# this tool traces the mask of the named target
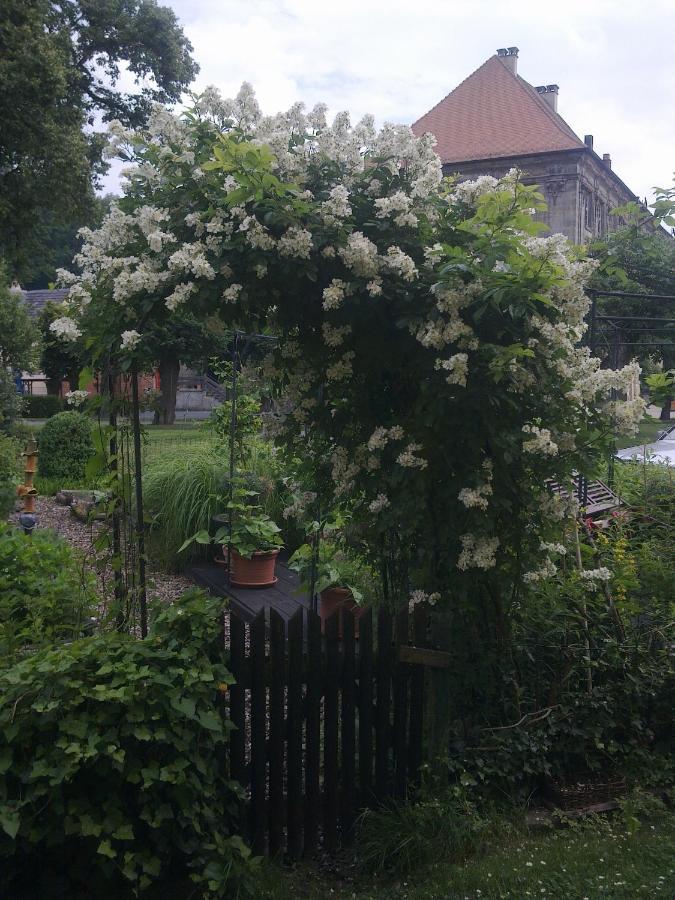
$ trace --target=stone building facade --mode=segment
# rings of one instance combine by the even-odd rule
[[[593,148],[593,135],[586,135],[582,141],[557,111],[559,87],[553,84],[534,87],[517,74],[518,48],[501,49],[411,127],[417,135],[429,132],[435,135],[445,174],[458,174],[464,180],[487,174],[500,177],[513,167],[521,168],[528,182],[538,184],[549,208],[540,217],[551,233],[562,233],[575,243],[584,244],[617,228],[622,222],[610,212],[617,207],[638,199],[613,170],[609,154],[598,155]]]

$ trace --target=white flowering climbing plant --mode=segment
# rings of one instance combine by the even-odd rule
[[[407,598],[411,587],[433,597],[468,596],[481,576],[507,588],[526,572],[547,570],[542,540],[556,533],[550,522],[566,514],[565,503],[545,489],[548,478],[564,484],[573,470],[592,472],[605,436],[617,425],[631,429],[642,415],[642,402],[622,403],[615,398],[636,367],[609,373],[580,345],[588,303],[582,287],[591,267],[560,235],[542,239],[532,213],[542,209],[542,197],[514,171],[499,181],[489,177],[459,184],[443,177],[431,136],[416,138],[408,127],[387,125],[378,130],[370,117],[353,126],[344,112],[328,125],[321,105],[307,114],[300,103],[276,117],[263,117],[248,85],[231,102],[209,88],[183,116],[158,108],[143,134],[111,127],[113,150],[129,159],[125,191],[98,231],[86,231],[75,274],[61,273],[70,286],[70,314],[51,326],[66,338],[84,334],[95,363],[110,355],[123,366],[150,353],[143,333],[149,321],[165,322],[180,309],[250,331],[268,329],[281,339],[264,363],[265,376],[285,395],[273,422],[277,440],[306,460],[323,504],[348,502],[372,556],[397,557],[398,582],[390,590]]]

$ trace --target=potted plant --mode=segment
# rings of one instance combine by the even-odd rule
[[[310,543],[306,543],[296,550],[289,560],[289,567],[299,574],[302,588],[307,591],[311,589],[314,576],[314,589],[320,596],[319,610],[322,632],[325,631],[325,623],[337,610],[339,615],[339,636],[343,637],[343,611],[348,611],[355,616],[355,634],[358,638],[358,619],[364,610],[360,604],[363,599],[363,593],[359,586],[364,580],[367,568],[363,562],[349,557],[339,545],[323,540],[319,546],[318,558],[314,560],[314,546]]]
[[[227,505],[232,512],[233,521],[231,533],[228,525],[222,525],[212,537],[207,530],[200,531],[184,542],[179,552],[194,542],[202,544],[217,544],[222,546],[224,562],[228,562],[227,547],[231,547],[230,580],[232,584],[244,587],[267,587],[276,583],[275,568],[276,560],[283,543],[280,537],[281,530],[269,516],[258,511],[257,507],[248,506],[242,503],[234,502]]]
[[[232,584],[244,587],[265,587],[273,585],[277,580],[275,573],[276,560],[283,543],[280,537],[280,529],[268,515],[252,511],[248,513],[240,513],[233,523],[231,536],[227,534],[228,528],[220,529],[214,538],[214,542],[229,546],[231,550],[230,571],[230,580]]]

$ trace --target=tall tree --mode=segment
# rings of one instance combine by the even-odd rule
[[[30,369],[36,361],[36,347],[38,340],[38,334],[28,313],[21,291],[8,290],[4,271],[0,266],[0,370],[19,370]]]
[[[591,253],[600,263],[589,286],[600,290],[629,292],[648,295],[675,295],[675,240],[659,223],[668,221],[663,205],[653,224],[645,221],[644,212],[633,203],[620,210],[627,222],[626,226],[591,246]],[[605,351],[615,367],[623,365],[631,358],[660,357],[666,369],[675,365],[675,323],[667,323],[664,319],[675,318],[675,301],[645,298],[600,298],[598,308],[600,313],[634,318],[624,322],[617,322],[608,341]]]
[[[4,0],[0,9],[0,234],[0,255],[6,256],[12,274],[23,280],[31,274],[30,260],[40,248],[42,223],[78,223],[92,213],[93,185],[105,167],[102,158],[103,140],[94,130],[97,119],[119,119],[126,124],[141,125],[154,101],[166,103],[177,101],[198,70],[190,55],[191,48],[172,11],[150,0]],[[119,79],[123,68],[135,75],[139,89],[132,93],[119,90]]]

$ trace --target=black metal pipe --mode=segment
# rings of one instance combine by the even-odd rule
[[[137,367],[134,367],[132,373],[132,418],[134,453],[135,490],[136,502],[136,526],[138,550],[138,562],[139,584],[138,595],[139,599],[141,624],[141,638],[147,637],[148,628],[147,617],[147,596],[145,542],[145,529],[143,503],[141,446],[141,432]]]
[[[600,297],[614,297],[638,299],[644,299],[661,300],[675,302],[675,294],[667,295],[640,293],[635,292],[607,291],[594,289],[587,292],[593,296]]]
[[[237,358],[238,344],[240,333],[236,330],[233,334],[231,354],[231,363],[232,367],[231,376],[230,420],[229,461],[229,487],[228,494],[229,498],[228,535],[228,546],[227,569],[228,584],[231,584],[233,511],[232,507],[234,496],[235,455],[236,417],[237,395]]]

